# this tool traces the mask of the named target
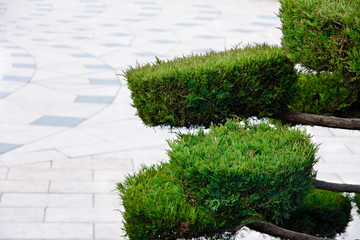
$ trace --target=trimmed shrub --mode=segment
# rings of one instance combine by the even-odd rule
[[[242,49],[237,48],[222,52],[211,52],[204,55],[193,55],[168,61],[159,61],[141,66],[131,67],[124,72],[124,76],[127,78],[133,102],[133,106],[137,108],[137,113],[144,123],[151,126],[164,125],[175,127],[208,126],[212,124],[222,124],[226,122],[226,118],[233,116],[246,117],[256,116],[263,117],[287,110],[288,103],[291,102],[293,91],[292,87],[296,80],[297,76],[293,63],[288,59],[280,48],[263,44],[252,47],[248,46]]]
[[[177,140],[170,143],[171,150],[169,151],[170,163],[176,177],[181,181],[189,196],[195,204],[207,206],[218,217],[229,221],[237,215],[242,216],[241,222],[261,220],[279,222],[284,218],[288,218],[290,214],[311,188],[315,175],[312,167],[317,161],[315,154],[318,148],[310,141],[310,136],[297,129],[292,129],[278,125],[273,126],[263,121],[256,125],[247,123],[243,124],[230,120],[224,126],[214,127],[207,134],[201,130],[196,134],[181,134]]]
[[[354,199],[354,201],[358,209],[358,213],[360,214],[360,194],[356,193]]]
[[[290,105],[290,110],[315,114],[326,115],[330,114],[334,115],[347,112],[349,107],[357,98],[358,92],[360,89],[358,84],[350,83],[345,83],[339,78],[330,73],[322,73],[318,74],[301,74],[295,86],[294,100]]]
[[[186,197],[185,192],[179,180],[174,177],[169,168],[169,164],[166,163],[159,166],[155,166],[148,168],[144,167],[139,173],[127,177],[124,183],[118,184],[118,187],[125,211],[123,213],[125,231],[130,240],[146,239],[147,240],[159,239],[163,240],[175,236],[179,238],[190,238],[200,236],[212,236],[216,238],[216,231],[224,227],[226,223],[224,220],[214,217],[213,213],[205,207],[193,204],[191,200]],[[221,239],[227,238],[222,234]]]
[[[304,67],[318,72],[327,71],[331,72],[347,81],[359,80],[360,72],[360,5],[359,0],[280,0],[281,6],[279,14],[282,24],[281,30],[283,34],[282,45],[290,58]]]
[[[336,234],[343,233],[348,224],[351,219],[351,202],[350,198],[339,193],[316,189],[308,194],[304,200],[300,203],[295,212],[290,215],[290,218],[284,221],[280,225],[285,228],[295,231],[323,237],[328,237],[333,238]]]

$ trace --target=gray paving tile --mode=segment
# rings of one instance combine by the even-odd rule
[[[87,119],[83,118],[71,117],[53,116],[44,116],[36,120],[29,124],[34,125],[53,126],[73,127],[77,126],[79,124],[85,120]]]
[[[126,46],[126,45],[118,43],[106,43],[102,44],[103,46],[108,47],[121,47]]]
[[[7,97],[10,93],[11,92],[0,92],[0,99]]]
[[[35,69],[36,67],[36,65],[34,64],[18,63],[14,63],[11,65],[15,68],[26,68]]]
[[[2,80],[7,81],[23,82],[29,82],[31,81],[31,77],[21,76],[5,75],[4,75],[2,79]]]
[[[95,57],[89,54],[72,54],[70,55],[76,58],[90,58]]]
[[[23,57],[27,58],[30,57],[28,58],[32,57],[30,54],[26,53],[12,53],[11,56],[16,57]]]
[[[66,48],[72,48],[70,46],[66,45],[53,45],[54,48],[61,48],[59,49]]]
[[[90,84],[107,85],[120,85],[120,82],[118,80],[110,79],[94,78],[89,78],[89,80]]]
[[[75,101],[75,102],[82,103],[89,103],[106,104],[111,104],[113,102],[114,98],[115,97],[103,96],[78,96]]]
[[[252,25],[262,26],[266,27],[270,27],[276,25],[272,22],[253,22]]]
[[[0,143],[0,154],[5,153],[12,150],[17,148],[23,145],[16,144]]]

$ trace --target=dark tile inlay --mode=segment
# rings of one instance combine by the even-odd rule
[[[78,58],[92,58],[93,56],[89,54],[71,54],[71,56]]]
[[[109,47],[122,47],[127,45],[116,43],[105,43],[101,45],[104,45],[102,46]]]
[[[190,23],[176,23],[177,26],[181,26],[188,27],[196,26],[198,24]]]
[[[218,39],[221,37],[209,35],[199,35],[196,37],[204,39]]]
[[[250,33],[254,31],[246,29],[233,29],[230,31],[235,32],[246,33]]]
[[[93,78],[89,78],[89,80],[90,84],[107,85],[118,85],[120,84],[118,80],[109,79]]]
[[[7,97],[10,93],[11,92],[0,92],[0,99]]]
[[[34,64],[18,63],[13,63],[12,66],[14,68],[28,68],[32,69],[36,68],[36,65]]]
[[[0,154],[10,151],[23,145],[16,144],[0,143]]]
[[[78,96],[75,102],[82,103],[89,103],[106,104],[111,104],[113,102],[114,98],[115,97],[103,96]]]
[[[31,57],[32,57],[30,54],[26,53],[11,53],[11,56],[14,57],[28,57],[26,58]]]
[[[65,127],[72,127],[76,126],[85,120],[85,118],[70,117],[54,116],[53,116],[46,115],[38,119],[31,123],[29,124],[34,125],[54,126]]]
[[[267,27],[277,25],[273,23],[261,22],[253,22],[252,25],[265,26]]]
[[[25,82],[29,82],[31,81],[31,77],[18,76],[8,75],[4,75],[2,79],[2,80],[6,81],[10,81]]]

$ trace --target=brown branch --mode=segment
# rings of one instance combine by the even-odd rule
[[[224,229],[219,229],[218,233],[230,232],[234,234],[235,233],[245,226],[249,228],[258,232],[267,234],[274,237],[279,237],[283,239],[296,240],[324,240],[324,238],[321,238],[310,235],[303,233],[293,231],[282,228],[271,223],[261,221],[258,221],[254,222],[246,223]],[[178,235],[174,235],[167,238],[166,237],[167,240],[174,239],[182,238],[182,236]]]
[[[275,118],[288,122],[298,124],[315,125],[328,127],[339,128],[347,129],[360,130],[360,119],[358,118],[343,118],[331,116],[327,116],[311,114],[299,112],[286,112],[275,116]]]
[[[276,237],[279,237],[283,239],[298,240],[321,240],[325,238],[321,238],[306,234],[293,231],[282,228],[270,223],[266,222],[259,221],[257,222],[253,222],[246,225],[250,228],[250,229]]]
[[[315,180],[313,184],[315,188],[332,191],[335,192],[343,192],[356,193],[360,193],[360,185],[350,184],[345,184],[333,183],[319,180]]]

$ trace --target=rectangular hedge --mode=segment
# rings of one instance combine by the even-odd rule
[[[282,33],[283,31],[282,45],[291,59],[305,67],[318,72],[325,71],[329,71],[341,77],[346,81],[352,81],[359,80],[360,70],[360,2],[357,0],[280,0],[281,6],[279,16],[282,23]]]
[[[221,52],[210,52],[204,55],[193,55],[168,61],[158,61],[152,64],[140,65],[128,68],[124,73],[131,91],[131,96],[138,115],[146,125],[180,127],[203,126],[208,127],[211,123],[220,124],[224,123],[228,117],[234,116],[247,117],[255,116],[264,117],[286,110],[288,104],[292,98],[293,85],[297,77],[293,62],[288,59],[280,47],[264,45],[248,46],[242,49],[236,48]]]

